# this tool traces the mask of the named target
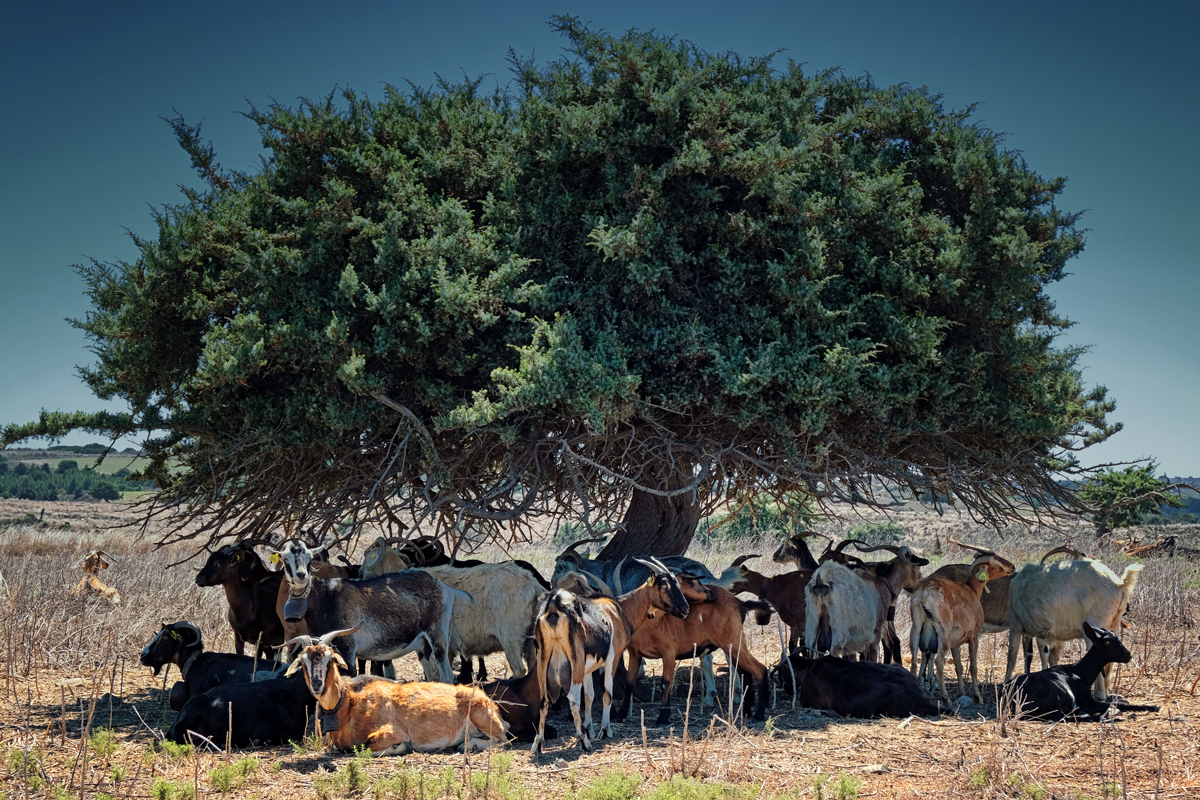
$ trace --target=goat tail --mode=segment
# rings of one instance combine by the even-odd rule
[[[1143,566],[1142,564],[1132,564],[1125,569],[1122,578],[1122,588],[1127,599],[1131,596],[1138,582]]]

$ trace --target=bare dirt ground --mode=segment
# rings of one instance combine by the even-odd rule
[[[675,687],[676,724],[667,730],[639,726],[640,709],[653,720],[658,705],[634,705],[628,722],[616,725],[616,738],[583,755],[572,736],[547,743],[547,754],[533,759],[528,745],[513,745],[494,755],[429,754],[366,761],[314,745],[171,756],[156,742],[173,717],[162,693],[164,682],[137,663],[139,652],[161,623],[187,618],[201,627],[208,649],[232,650],[221,590],[196,588],[185,549],[155,550],[153,532],[139,540],[136,529],[113,527],[133,518],[117,504],[0,501],[0,520],[42,515],[41,523],[0,527],[0,568],[8,588],[0,604],[0,786],[11,797],[94,797],[179,799],[225,792],[238,797],[507,797],[603,799],[629,797],[914,797],[1200,798],[1200,644],[1196,622],[1200,604],[1198,566],[1180,559],[1148,559],[1123,638],[1135,657],[1116,673],[1114,690],[1133,702],[1159,704],[1159,713],[1125,714],[1103,724],[1048,724],[997,718],[994,699],[1005,668],[1006,637],[984,637],[980,671],[987,701],[935,719],[848,720],[796,707],[780,692],[765,724],[731,720],[726,707],[713,714],[699,706],[699,671],[693,703],[687,701],[689,671],[681,668]],[[1046,530],[991,532],[950,516],[908,513],[893,518],[906,529],[906,542],[930,552],[950,536],[989,546],[1020,564],[1063,540],[1063,533]],[[121,591],[122,603],[115,608],[96,597],[71,596],[82,555],[99,546],[119,561],[102,576]],[[689,553],[719,571],[741,552],[762,552],[774,542],[742,542]],[[779,633],[774,625],[750,630],[751,648],[764,664],[779,660]],[[515,553],[551,573],[554,548]],[[418,678],[416,660],[398,660],[400,678]],[[1108,554],[1103,559],[1119,572],[1130,559]],[[493,675],[504,673],[503,656],[493,656],[488,665]],[[717,655],[719,691],[727,697],[724,665]],[[1090,541],[1083,526],[1068,532],[1078,545]],[[861,523],[827,524],[831,535]],[[767,550],[758,568],[777,572]],[[561,731],[570,730],[569,715],[556,721]],[[1064,657],[1072,661],[1083,651],[1076,645]]]

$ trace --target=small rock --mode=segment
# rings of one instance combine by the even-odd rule
[[[966,695],[961,695],[955,700],[953,704],[957,706],[963,707],[973,705],[974,703],[973,699]]]
[[[553,761],[553,767],[557,769],[564,769],[568,767],[568,763],[564,760],[560,758]]]
[[[890,768],[883,764],[873,764],[871,765],[867,765],[861,768],[861,772],[869,774],[881,774],[890,772]]]

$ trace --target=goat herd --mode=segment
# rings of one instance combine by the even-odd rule
[[[773,559],[799,568],[770,578],[744,566],[754,555],[741,556],[719,576],[685,556],[607,561],[586,559],[572,545],[557,558],[552,584],[526,562],[453,561],[432,537],[375,540],[360,566],[318,560],[328,548],[296,538],[279,543],[247,539],[215,550],[196,577],[197,585],[224,587],[237,654],[204,651],[202,631],[186,620],[163,626],[141,652],[141,662],[155,671],[174,663],[182,676],[170,691],[170,705],[180,712],[167,737],[182,743],[198,736],[240,746],[302,739],[316,724],[334,748],[363,746],[380,755],[456,747],[477,750],[509,740],[532,741],[535,754],[555,732],[546,722],[549,707],[565,694],[583,750],[591,748],[593,696],[602,696],[601,737],[628,714],[643,659],[662,659],[664,684],[657,724],[667,725],[676,660],[703,655],[704,705],[715,705],[712,653],[723,650],[733,679],[745,679],[741,704],[762,721],[771,697],[768,669],[752,655],[742,628],[747,613],[764,625],[775,612],[792,630],[788,656],[774,669],[775,681],[803,705],[854,717],[936,715],[940,709],[926,689],[949,702],[943,679],[946,654],[952,655],[962,684],[960,645],[967,644],[974,697],[980,701],[976,657],[980,633],[1010,630],[1004,703],[1034,718],[1095,720],[1114,710],[1154,710],[1108,694],[1106,681],[1112,662],[1128,662],[1131,655],[1116,636],[1141,566],[1129,566],[1120,578],[1103,564],[1065,545],[1021,569],[993,552],[963,544],[979,554],[971,563],[947,565],[922,578],[927,561],[907,546],[868,547],[849,539],[813,558],[805,531],[784,542]],[[902,589],[910,593],[912,667],[903,669],[894,607]],[[416,652],[426,681],[405,683],[392,680],[391,659]],[[1057,666],[1062,642],[1086,636],[1091,648],[1078,664]],[[488,682],[483,656],[503,651],[514,678]],[[850,544],[865,552],[888,550],[892,559],[867,563],[845,551]],[[1024,644],[1026,674],[1013,678],[1016,658]],[[1044,669],[1029,673],[1036,638]],[[457,686],[450,664],[455,655],[461,660]],[[1070,558],[1046,563],[1057,552]],[[286,669],[273,656],[290,657]]]

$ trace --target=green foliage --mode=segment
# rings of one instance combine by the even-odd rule
[[[584,800],[634,800],[641,782],[640,776],[630,776],[620,770],[606,770],[588,787],[578,794]]]
[[[837,780],[833,784],[834,797],[838,800],[857,800],[861,786],[861,779],[854,775],[842,773],[838,776]]]
[[[696,534],[696,541],[706,545],[721,541],[735,541],[743,538],[758,537],[782,540],[806,526],[815,514],[810,504],[802,499],[795,503],[783,504],[774,502],[754,501],[748,502],[734,513],[718,514],[701,521]]]
[[[270,154],[256,173],[223,172],[197,126],[170,122],[206,187],[155,213],[156,236],[135,239],[136,261],[81,265],[93,310],[75,324],[92,338],[98,361],[82,372],[97,397],[127,401],[128,414],[42,414],[35,423],[5,427],[0,443],[82,429],[112,435],[155,431],[143,476],[163,486],[162,505],[230,518],[271,507],[257,523],[270,528],[284,513],[395,511],[436,491],[438,514],[491,519],[520,516],[541,496],[564,504],[586,487],[595,503],[615,507],[648,472],[701,468],[699,498],[747,492],[853,494],[853,482],[872,475],[959,498],[987,515],[1004,512],[1014,495],[1040,501],[1065,498],[1049,471],[1073,460],[1068,447],[1102,440],[1113,432],[1104,388],[1085,389],[1073,350],[1055,343],[1065,326],[1046,291],[1084,244],[1077,217],[1054,206],[1065,181],[1037,175],[992,132],[926,90],[724,52],[715,54],[651,31],[609,36],[561,16],[552,25],[567,38],[568,54],[545,66],[514,58],[515,91],[484,94],[477,80],[367,99],[355,93],[246,112]]]
[[[1082,484],[1078,492],[1081,500],[1097,510],[1095,517],[1098,533],[1139,523],[1143,516],[1159,512],[1162,507],[1180,508],[1185,507],[1184,501],[1174,494],[1165,493],[1169,483],[1154,476],[1157,466],[1152,460],[1142,466],[1131,466],[1121,470],[1110,469],[1090,477]]]
[[[158,744],[164,754],[171,760],[179,760],[189,758],[195,754],[195,746],[192,744],[180,744],[170,740],[164,739]]]
[[[89,737],[89,746],[96,755],[107,758],[116,752],[120,748],[120,743],[111,729],[100,729],[92,732]]]
[[[115,784],[118,784],[128,776],[128,772],[124,766],[120,764],[114,764],[110,767],[109,774],[109,780]]]
[[[661,783],[652,790],[642,796],[642,800],[751,800],[757,796],[759,787],[755,786],[742,786],[725,783],[713,783],[677,775]]]
[[[865,544],[877,545],[882,544],[893,544],[901,541],[908,535],[906,529],[898,523],[891,522],[887,523],[868,523],[855,527],[848,532],[846,538],[859,540]]]
[[[157,488],[153,481],[129,481],[125,479],[130,473],[107,475],[94,470],[80,470],[76,461],[63,460],[53,472],[47,463],[32,467],[19,461],[15,468],[7,472],[0,472],[0,497],[43,501],[76,500],[89,496],[101,500],[120,500],[123,491],[145,491]]]

